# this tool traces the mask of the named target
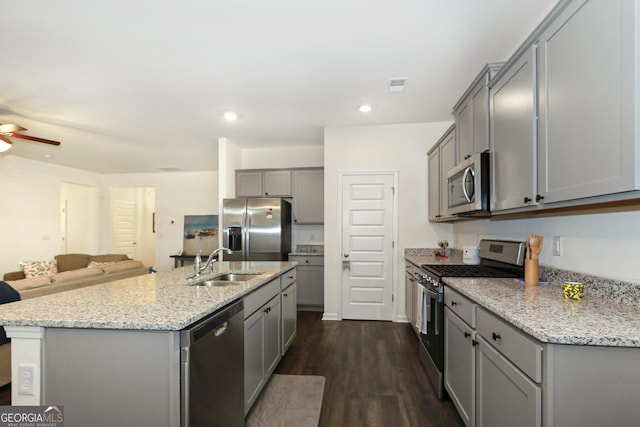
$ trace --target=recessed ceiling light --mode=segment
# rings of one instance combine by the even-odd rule
[[[363,104],[359,106],[359,111],[363,113],[367,113],[371,111],[372,111],[372,106],[368,104]]]
[[[237,120],[238,116],[237,113],[236,113],[232,111],[226,111],[223,116],[225,120],[229,121],[233,121]]]
[[[42,156],[46,159],[51,159],[54,157],[50,154],[45,154]]]

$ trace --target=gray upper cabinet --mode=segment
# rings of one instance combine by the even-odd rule
[[[638,198],[640,187],[640,139],[638,135],[640,99],[638,95],[640,47],[637,41],[638,24],[636,0],[562,0],[556,6],[489,84],[490,113],[491,169],[491,211],[498,214],[539,209],[576,206],[592,203]]]
[[[634,1],[582,0],[572,2],[539,37],[538,84],[539,110],[538,157],[538,193],[542,203],[548,203],[634,190],[638,188],[636,180],[638,151],[640,138],[635,137],[634,117],[638,117],[638,91],[637,82],[639,70],[634,65],[639,58],[634,19],[638,12],[634,8]]]
[[[536,146],[535,115],[536,108],[535,91],[535,63],[536,49],[535,44],[527,51],[503,74],[494,81],[490,90],[491,128],[491,210],[496,211],[530,205],[535,198],[535,150]]]
[[[291,171],[287,169],[274,169],[272,170],[240,170],[236,171],[236,197],[292,197],[292,186]]]
[[[455,166],[456,160],[455,125],[452,125],[438,141],[428,153],[428,204],[429,221],[441,221],[453,219],[453,215],[448,214],[448,202],[447,198],[448,192],[446,178],[447,172]]]
[[[474,154],[483,152],[489,149],[489,94],[488,84],[493,77],[502,67],[504,63],[491,63],[486,65],[475,79],[469,88],[454,107],[453,113],[455,117],[456,131],[456,142],[458,150],[458,155],[456,164],[470,157]]]
[[[262,197],[263,195],[262,191],[263,185],[263,175],[262,171],[236,171],[236,197]]]
[[[311,168],[305,169],[293,170],[292,174],[293,178],[293,221],[297,224],[320,224],[324,223],[324,168]]]

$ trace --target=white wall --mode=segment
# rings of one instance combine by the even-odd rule
[[[544,216],[526,219],[492,220],[479,220],[454,224],[454,246],[459,247],[468,244],[475,244],[481,238],[485,237],[524,240],[528,234],[538,234],[544,237],[543,248],[540,257],[540,263],[547,266],[625,281],[640,283],[640,270],[638,266],[640,258],[640,203],[630,210],[613,212],[599,211],[583,211],[561,216]],[[552,256],[552,236],[562,236],[562,256]]]
[[[0,168],[2,175],[0,182],[0,257],[0,274],[19,269],[19,261],[32,260],[50,260],[55,255],[61,253],[61,221],[60,206],[62,182],[71,183],[93,187],[100,187],[100,175],[75,169],[51,165],[47,163],[24,159],[3,153],[0,157]],[[100,235],[86,235],[90,245],[98,245]]]
[[[337,318],[339,313],[338,288],[341,279],[340,270],[341,261],[340,256],[338,200],[340,196],[338,186],[338,173],[342,171],[399,171],[398,201],[399,205],[399,232],[397,268],[395,275],[396,296],[395,300],[398,316],[404,315],[404,279],[403,257],[405,247],[435,247],[440,239],[452,239],[452,226],[448,224],[432,224],[428,222],[427,197],[427,152],[451,124],[450,122],[348,127],[333,127],[325,129],[325,151],[324,156],[325,178],[325,318]]]
[[[322,167],[324,146],[301,146],[298,147],[251,148],[242,150],[242,168],[247,169],[274,168],[311,167]]]
[[[154,187],[156,200],[156,230],[155,247],[156,253],[154,267],[159,271],[167,271],[173,268],[173,261],[170,256],[178,253],[183,248],[184,215],[198,215],[219,214],[218,205],[218,172],[171,172],[169,173],[123,174],[103,175],[103,200],[102,204],[103,216],[108,218],[109,200],[109,187]],[[102,250],[109,250],[107,245]]]
[[[60,194],[61,202],[64,203],[65,214],[61,214],[66,232],[60,231],[65,235],[60,237],[66,241],[61,242],[60,252],[71,253],[84,253],[93,254],[97,253],[99,247],[100,223],[98,204],[98,188],[94,186],[82,185],[64,182],[60,182]]]

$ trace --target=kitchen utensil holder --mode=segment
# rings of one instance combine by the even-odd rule
[[[538,259],[524,259],[524,279],[525,285],[536,286],[539,284],[539,268]]]

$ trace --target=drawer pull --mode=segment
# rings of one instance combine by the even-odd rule
[[[452,300],[451,302],[451,306],[454,306],[458,304],[457,302]]]
[[[498,334],[494,332],[492,332],[492,339],[495,341],[499,340],[500,338],[501,340],[501,335]]]

